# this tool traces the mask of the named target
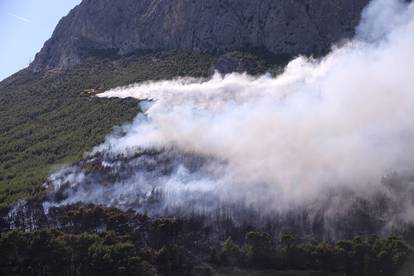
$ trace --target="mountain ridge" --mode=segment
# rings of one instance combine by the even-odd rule
[[[369,1],[365,0],[304,1],[286,0],[276,2],[269,0],[252,1],[246,0],[212,0],[208,1],[196,0],[122,0],[114,2],[107,0],[84,0],[59,22],[51,38],[47,41],[30,66],[33,72],[59,68],[65,68],[84,62],[88,57],[95,56],[104,57],[116,55],[127,55],[142,51],[175,50],[189,50],[198,52],[221,53],[229,51],[254,48],[261,48],[273,54],[292,56],[303,54],[309,55],[322,53],[329,49],[332,44],[352,36],[360,18],[361,11]]]

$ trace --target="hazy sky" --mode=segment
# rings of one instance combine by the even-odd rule
[[[41,48],[43,44],[51,35],[60,18],[67,14],[71,9],[81,2],[81,0],[0,0],[0,80],[10,75],[27,66]]]

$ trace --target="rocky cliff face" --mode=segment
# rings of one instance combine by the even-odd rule
[[[325,50],[340,39],[352,36],[355,27],[358,22],[361,11],[369,0],[116,0],[83,0],[81,4],[60,21],[51,39],[46,42],[42,50],[37,55],[31,67],[35,71],[56,68],[62,68],[80,63],[88,56],[124,55],[143,50],[184,49],[217,53],[233,50],[260,47],[278,55],[291,55],[317,53]]]

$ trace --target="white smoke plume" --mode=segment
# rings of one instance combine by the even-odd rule
[[[213,201],[250,206],[254,209],[279,213],[300,209],[326,208],[326,214],[344,212],[359,198],[370,200],[377,197],[388,197],[395,203],[397,211],[386,215],[405,222],[414,222],[413,183],[407,176],[414,174],[414,4],[397,0],[374,0],[364,11],[355,38],[344,45],[333,49],[326,57],[317,60],[300,56],[289,63],[282,75],[254,77],[245,74],[215,75],[209,80],[183,78],[167,81],[149,82],[119,88],[103,93],[100,97],[129,97],[154,100],[144,115],[139,114],[132,124],[122,127],[122,134],[110,135],[105,143],[95,148],[93,154],[102,153],[113,156],[133,157],[146,150],[166,150],[205,158],[211,161],[203,163],[195,173],[176,159],[172,174],[150,177],[137,170],[125,179],[114,181],[114,185],[104,185],[95,179],[90,186],[82,186],[84,172],[71,169],[57,172],[49,178],[49,188],[56,190],[62,185],[69,182],[72,188],[66,190],[66,199],[58,204],[85,202],[122,206],[136,199],[138,190],[146,195],[157,189],[164,193],[164,208],[184,206],[191,201],[196,206],[202,203],[204,210],[214,205]],[[383,178],[388,175],[400,175],[406,178],[396,191],[390,191]],[[107,165],[112,168],[119,166],[119,162]]]

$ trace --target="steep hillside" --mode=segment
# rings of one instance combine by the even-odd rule
[[[28,70],[23,70],[0,83],[0,206],[6,206],[20,198],[38,194],[41,190],[41,185],[52,168],[57,165],[78,160],[84,153],[103,140],[106,135],[110,133],[113,126],[125,123],[132,119],[137,113],[137,100],[112,100],[84,97],[80,94],[86,89],[102,87],[107,88],[145,80],[167,78],[181,75],[204,76],[208,73],[212,62],[212,57],[205,55],[196,55],[184,52],[165,52],[156,54],[150,54],[137,57],[133,56],[116,60],[106,60],[90,59],[80,66],[76,66],[68,70],[34,74]]]
[[[37,56],[31,66],[34,71],[65,67],[80,63],[91,56],[127,55],[138,51],[168,49],[184,49],[205,52],[218,52],[254,48],[262,48],[276,55],[288,55],[320,53],[326,51],[333,43],[345,38],[351,37],[358,22],[362,8],[367,4],[369,0],[333,0],[329,1],[321,0],[283,0],[279,1],[269,0],[252,1],[248,0],[134,0],[85,0],[60,21],[52,37]]]
[[[168,78],[179,76],[207,76],[215,68],[223,72],[246,71],[253,74],[262,73],[288,60],[293,54],[318,54],[328,49],[332,43],[352,35],[362,9],[369,0],[336,1],[302,1],[286,0],[274,2],[269,0],[253,1],[216,0],[212,1],[168,0],[122,0],[118,1],[98,0],[85,0],[58,23],[51,39],[47,41],[29,68],[21,71],[0,83],[0,114],[2,123],[0,127],[0,206],[6,206],[20,198],[37,194],[42,190],[40,185],[53,167],[60,164],[77,160],[94,145],[98,144],[110,131],[112,126],[132,119],[137,108],[134,100],[122,101],[84,98],[80,95],[83,90],[93,88],[108,88],[140,81]],[[249,54],[228,51],[241,49]]]

